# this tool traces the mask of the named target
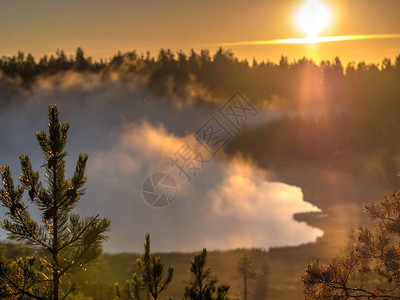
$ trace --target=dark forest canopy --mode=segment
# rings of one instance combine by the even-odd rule
[[[0,73],[2,77],[26,88],[32,87],[38,79],[68,72],[99,74],[105,81],[112,72],[117,73],[125,80],[143,77],[150,92],[163,96],[173,95],[183,98],[188,97],[188,92],[194,85],[216,99],[226,99],[234,90],[239,90],[254,102],[267,101],[283,109],[310,108],[314,110],[319,109],[321,105],[340,111],[367,105],[364,109],[374,111],[379,101],[379,112],[386,105],[396,102],[400,93],[400,55],[393,61],[386,57],[382,63],[353,62],[344,67],[339,58],[323,61],[318,65],[313,60],[306,58],[291,62],[287,57],[282,56],[279,63],[239,60],[231,50],[218,49],[213,55],[205,49],[197,53],[193,50],[189,53],[175,52],[161,49],[156,59],[147,52],[146,56],[135,51],[123,53],[119,52],[108,60],[93,61],[90,57],[86,57],[82,49],[78,48],[75,55],[69,57],[61,50],[50,56],[45,55],[37,60],[30,54],[26,55],[22,52],[10,57],[3,56],[0,60]]]
[[[63,50],[59,50],[49,56],[45,55],[37,59],[30,54],[26,54],[20,50],[16,55],[10,56],[2,56],[0,59],[0,66],[2,71],[8,76],[21,76],[21,78],[27,78],[42,74],[50,74],[62,71],[72,70],[79,71],[99,71],[117,67],[125,64],[136,65],[138,68],[131,68],[130,72],[147,70],[152,71],[160,67],[169,67],[169,71],[179,70],[195,73],[201,69],[205,69],[211,65],[219,67],[224,67],[228,64],[250,70],[268,68],[286,67],[290,68],[300,65],[308,64],[318,66],[322,69],[326,69],[333,68],[342,73],[351,73],[355,71],[381,71],[400,67],[400,54],[396,57],[393,63],[390,58],[385,58],[381,63],[349,62],[347,66],[343,66],[339,58],[335,57],[332,61],[328,60],[321,61],[319,65],[312,60],[305,57],[301,59],[290,62],[287,57],[282,55],[278,64],[270,61],[258,61],[254,59],[250,64],[247,59],[239,60],[231,50],[220,48],[212,55],[208,49],[203,49],[196,53],[193,49],[188,54],[181,51],[175,53],[170,50],[161,49],[156,57],[152,56],[148,51],[145,55],[134,50],[123,53],[119,51],[115,55],[108,59],[102,59],[95,61],[90,57],[85,56],[83,48],[77,48],[75,55],[67,56]]]
[[[214,101],[224,101],[236,90],[240,91],[260,109],[269,113],[268,121],[244,132],[235,139],[228,148],[228,152],[240,152],[263,164],[285,160],[307,161],[311,160],[326,161],[341,159],[360,159],[364,156],[379,158],[386,165],[392,165],[400,150],[400,141],[397,134],[400,128],[400,54],[393,61],[387,57],[380,63],[353,62],[343,66],[339,57],[317,63],[307,58],[291,61],[283,55],[278,63],[239,60],[231,50],[219,49],[213,55],[207,50],[174,53],[169,50],[161,50],[156,58],[148,53],[144,55],[134,51],[123,53],[119,52],[108,60],[94,61],[85,55],[82,49],[78,48],[75,55],[69,57],[61,50],[50,56],[44,56],[38,59],[21,52],[14,56],[0,58],[0,70],[3,75],[0,79],[0,91],[9,86],[30,89],[41,79],[69,73],[84,74],[97,74],[100,80],[108,80],[111,74],[116,73],[122,81],[129,82],[140,77],[148,94],[174,101],[177,97],[184,100],[196,95],[194,100],[200,104],[206,102],[205,94]],[[4,97],[8,93],[3,93],[3,103],[14,100],[10,97]],[[201,90],[201,93],[191,93],[194,89]]]
[[[279,92],[287,89],[288,84],[295,83],[298,75],[304,75],[303,70],[307,71],[307,77],[321,77],[326,83],[341,76],[351,77],[356,76],[373,76],[395,73],[400,77],[400,54],[396,57],[394,63],[390,58],[386,58],[380,63],[351,62],[344,66],[338,56],[332,60],[326,60],[317,64],[312,59],[304,58],[290,62],[287,56],[282,56],[279,63],[268,61],[259,62],[254,59],[250,64],[247,60],[239,60],[232,51],[220,48],[212,55],[208,49],[203,49],[198,53],[193,50],[189,53],[179,52],[175,53],[168,50],[161,49],[156,59],[148,51],[145,55],[137,53],[135,50],[123,53],[119,52],[111,58],[95,61],[90,57],[86,57],[82,48],[77,48],[75,55],[67,56],[63,50],[57,50],[56,54],[35,59],[32,55],[21,52],[13,56],[1,56],[0,61],[0,69],[3,75],[8,78],[20,78],[25,87],[29,87],[41,75],[50,75],[66,71],[85,72],[94,72],[98,73],[118,70],[127,74],[137,74],[149,76],[150,80],[149,84],[156,84],[170,77],[174,82],[183,85],[193,80],[193,76],[211,90],[222,91],[228,84],[241,90],[245,87],[250,85],[257,93],[269,89],[270,93]]]

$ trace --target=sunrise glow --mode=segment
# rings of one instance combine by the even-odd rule
[[[318,0],[308,0],[300,9],[297,14],[296,17],[297,24],[301,30],[302,30],[306,33],[308,37],[315,37],[328,25],[330,18],[330,14],[327,8]]]

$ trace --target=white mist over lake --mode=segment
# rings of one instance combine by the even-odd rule
[[[105,246],[105,252],[142,252],[145,233],[151,233],[152,251],[196,251],[205,247],[210,250],[254,247],[266,249],[277,246],[295,245],[314,241],[324,233],[320,230],[294,220],[293,214],[320,210],[316,206],[304,201],[301,189],[284,183],[270,181],[268,172],[260,169],[249,160],[238,157],[230,157],[222,153],[207,163],[205,167],[190,183],[169,165],[169,159],[185,141],[187,137],[211,114],[209,109],[183,104],[177,105],[168,99],[158,99],[145,92],[138,83],[122,83],[118,81],[99,82],[95,76],[87,80],[68,76],[59,80],[58,84],[44,80],[32,91],[1,95],[1,100],[6,103],[0,110],[0,116],[3,121],[3,129],[0,133],[0,164],[11,164],[15,181],[20,174],[18,159],[20,153],[31,155],[36,170],[42,164],[41,155],[34,135],[35,131],[47,129],[47,104],[59,104],[61,120],[69,122],[71,126],[69,142],[66,149],[69,154],[67,161],[67,175],[71,175],[79,151],[89,153],[87,174],[88,180],[85,195],[76,209],[81,215],[91,215],[99,213],[101,217],[108,217],[112,220],[110,239]],[[141,191],[144,180],[153,172],[168,172],[177,182],[177,197],[170,206],[158,209],[151,207],[143,200]],[[6,237],[3,231],[0,237]]]
[[[90,165],[89,177],[93,185],[99,187],[94,196],[99,200],[110,215],[117,215],[122,209],[124,213],[113,221],[113,230],[118,240],[117,245],[127,251],[135,244],[135,251],[140,251],[145,233],[149,231],[153,240],[152,246],[155,251],[196,251],[206,246],[209,250],[217,249],[249,248],[254,247],[267,249],[273,246],[298,245],[302,243],[315,241],[317,237],[322,236],[322,231],[294,220],[293,215],[301,212],[320,211],[317,207],[305,202],[300,188],[282,183],[268,181],[268,174],[241,158],[210,161],[206,168],[188,183],[186,178],[168,166],[168,159],[185,140],[168,133],[163,127],[154,127],[146,123],[135,126],[129,125],[120,132],[119,142],[114,149],[97,154]],[[141,195],[141,186],[147,176],[158,171],[166,171],[177,180],[178,191],[176,199],[167,208],[153,208],[146,204]],[[113,205],[108,205],[108,199],[113,199]]]

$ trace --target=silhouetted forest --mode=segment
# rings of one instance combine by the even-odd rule
[[[99,74],[105,81],[116,72],[125,81],[141,78],[150,94],[166,98],[193,98],[198,105],[209,105],[202,95],[207,94],[214,102],[223,101],[238,89],[260,109],[269,113],[261,126],[253,127],[237,138],[231,146],[230,151],[239,151],[267,164],[281,159],[330,161],[340,158],[358,158],[379,157],[385,164],[392,165],[393,159],[400,150],[400,141],[397,137],[400,115],[400,55],[393,61],[387,57],[380,63],[351,62],[344,67],[339,58],[323,61],[319,65],[307,58],[291,62],[287,57],[282,56],[279,63],[239,60],[231,50],[220,49],[213,54],[205,49],[198,53],[193,50],[189,53],[180,52],[176,53],[162,49],[156,58],[148,52],[144,55],[134,51],[123,53],[119,52],[111,58],[95,61],[85,55],[83,49],[77,48],[75,56],[68,56],[61,50],[50,56],[46,55],[38,59],[20,52],[16,56],[0,58],[0,69],[4,80],[12,81],[12,86],[18,85],[26,89],[33,88],[38,79],[68,72],[89,73]],[[193,93],[193,89],[201,89],[203,93]],[[7,88],[3,81],[2,89]]]
[[[27,88],[33,85],[39,76],[47,76],[68,71],[101,73],[105,75],[116,70],[127,78],[139,75],[145,75],[148,79],[148,86],[156,89],[161,94],[172,91],[179,95],[189,83],[196,82],[216,96],[232,93],[233,89],[242,91],[246,96],[254,101],[260,101],[266,99],[272,95],[277,95],[281,98],[287,100],[289,106],[295,108],[299,107],[299,95],[303,98],[307,98],[307,103],[319,102],[322,94],[325,102],[336,108],[360,104],[358,100],[361,96],[363,102],[368,103],[374,98],[372,93],[377,91],[398,92],[398,81],[400,77],[400,54],[393,63],[390,58],[385,58],[381,64],[367,64],[363,62],[351,62],[344,67],[338,57],[331,60],[322,61],[319,65],[305,57],[299,60],[291,62],[283,55],[278,63],[267,61],[258,62],[254,59],[251,63],[246,60],[239,60],[231,50],[225,50],[221,48],[212,55],[206,48],[198,53],[193,50],[189,53],[180,52],[176,53],[162,49],[156,58],[148,52],[144,55],[134,51],[123,53],[119,52],[111,58],[94,61],[90,57],[86,57],[82,49],[78,48],[75,55],[67,57],[63,50],[59,50],[53,55],[42,57],[36,60],[31,54],[25,55],[22,51],[11,57],[2,56],[0,60],[0,70],[5,78],[19,79],[22,85]],[[392,100],[397,98],[392,92]]]

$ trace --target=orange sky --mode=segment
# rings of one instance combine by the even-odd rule
[[[177,0],[173,1],[161,0],[71,0],[67,1],[53,0],[1,0],[0,5],[0,55],[13,55],[19,50],[39,56],[45,53],[53,53],[59,48],[71,54],[79,46],[83,47],[86,53],[95,58],[108,57],[116,52],[135,49],[142,53],[149,50],[156,55],[160,48],[169,48],[173,50],[183,50],[208,48],[213,52],[221,44],[249,41],[260,41],[304,37],[304,33],[297,26],[295,20],[296,13],[305,0],[255,0],[246,2],[235,0],[205,0],[199,1]],[[231,45],[225,47],[230,48],[241,58],[277,61],[282,54],[288,56],[290,60],[304,56],[311,57],[318,61],[339,56],[344,62],[364,60],[371,62],[381,62],[384,57],[394,57],[400,53],[400,38],[392,39],[344,41],[319,44]],[[400,34],[400,1],[396,0],[321,0],[331,11],[331,21],[320,36],[387,34]]]

